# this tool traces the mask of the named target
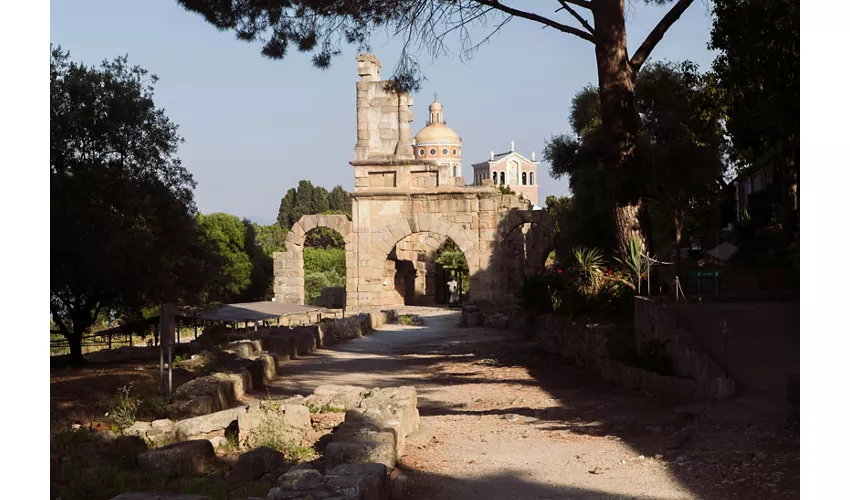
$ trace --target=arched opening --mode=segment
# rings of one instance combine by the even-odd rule
[[[504,185],[505,183],[505,172],[503,171],[502,170],[499,174],[500,181],[500,185]]]
[[[515,293],[522,284],[523,280],[530,277],[545,274],[547,262],[554,248],[554,238],[551,229],[542,224],[534,222],[525,222],[517,225],[507,232],[503,238],[505,249],[503,257],[503,275],[506,280],[507,293]]]
[[[316,227],[306,233],[303,252],[304,292],[304,304],[325,307],[333,309],[342,309],[345,304],[346,276],[346,254],[344,237],[337,231],[328,227]]]
[[[532,172],[530,173],[529,174],[529,184],[531,185],[535,185],[534,182],[534,173]]]
[[[411,234],[398,241],[387,257],[384,272],[384,290],[389,296],[388,302],[394,305],[434,306],[440,304],[448,304],[451,298],[450,283],[453,279],[457,284],[457,291],[465,297],[468,293],[469,269],[465,255],[451,238],[433,232],[420,232]]]
[[[522,171],[521,180],[522,185],[527,185],[527,173]]]
[[[495,172],[492,173],[493,179],[493,181],[494,185],[498,184],[498,172],[493,171]]]
[[[438,281],[436,303],[441,304],[447,304],[451,306],[459,306],[468,299],[469,281],[469,267],[465,255],[451,238],[447,238],[441,247],[436,251],[436,269]]]

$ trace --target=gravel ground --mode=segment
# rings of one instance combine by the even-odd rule
[[[759,401],[735,401],[712,405],[666,399],[616,388],[563,359],[546,354],[517,334],[483,328],[458,329],[459,313],[440,309],[410,308],[426,319],[425,327],[386,326],[367,337],[354,340],[285,365],[282,376],[267,391],[273,397],[310,393],[317,385],[333,383],[375,387],[414,385],[418,389],[422,428],[434,432],[434,439],[427,447],[409,447],[400,465],[409,477],[409,499],[684,499],[799,498],[799,429],[777,414],[754,420],[748,408],[759,407]]]

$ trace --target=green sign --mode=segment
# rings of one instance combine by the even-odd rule
[[[698,270],[694,271],[691,271],[690,274],[692,277],[701,278],[720,278],[722,271],[720,270]]]

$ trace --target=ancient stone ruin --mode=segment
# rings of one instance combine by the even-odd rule
[[[353,162],[355,187],[352,197],[353,221],[342,215],[306,215],[292,227],[286,241],[286,252],[275,252],[275,301],[304,304],[303,248],[307,233],[320,226],[337,230],[345,240],[346,260],[345,308],[353,311],[405,305],[433,305],[439,293],[438,275],[434,261],[437,249],[449,238],[462,250],[469,268],[469,300],[475,302],[510,303],[523,277],[542,271],[546,258],[553,247],[554,220],[547,211],[534,208],[522,195],[503,194],[488,178],[475,185],[466,185],[463,177],[455,177],[454,165],[415,157],[410,125],[413,119],[412,96],[395,91],[380,79],[380,62],[373,54],[359,54],[357,58],[360,80],[357,84],[357,140]]]

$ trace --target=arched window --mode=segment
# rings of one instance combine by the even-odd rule
[[[493,181],[494,185],[498,184],[498,173],[494,171],[492,175],[493,177]]]
[[[527,176],[526,172],[522,172],[521,181],[522,185],[527,185]]]
[[[535,185],[534,182],[534,174],[532,171],[529,175],[529,184],[531,185]]]
[[[500,184],[503,185],[505,184],[505,173],[506,172],[502,171],[500,173]]]
[[[458,166],[454,165],[452,167],[452,175],[453,177],[457,177],[457,167]]]

